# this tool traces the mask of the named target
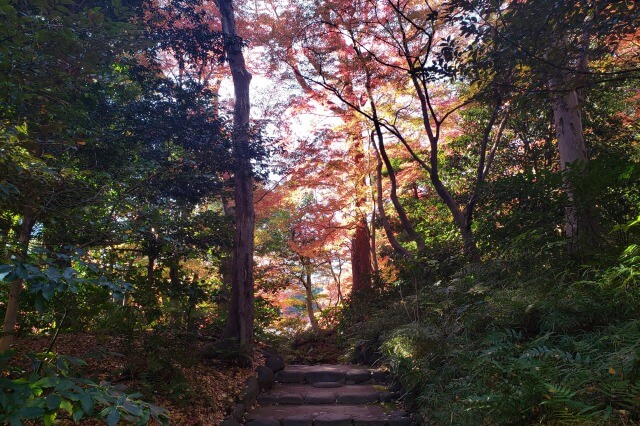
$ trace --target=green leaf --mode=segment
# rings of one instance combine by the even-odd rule
[[[143,414],[143,412],[140,406],[130,401],[126,401],[122,404],[122,408],[128,412],[129,413],[139,417]]]
[[[45,414],[43,418],[45,426],[50,426],[55,424],[55,420],[57,416],[57,413],[55,412],[51,413],[49,413]]]
[[[69,279],[73,278],[76,274],[77,273],[74,268],[68,267],[64,269],[63,274],[62,274],[65,279]]]
[[[91,414],[94,408],[94,402],[90,395],[86,394],[83,394],[80,398],[80,402],[84,411],[89,414]]]
[[[43,287],[42,292],[42,297],[49,302],[55,293],[55,289],[52,285],[48,284]]]
[[[69,371],[69,367],[66,358],[62,356],[60,356],[56,361],[56,367],[60,370],[61,374],[65,376],[67,375]]]
[[[45,414],[45,410],[43,408],[39,407],[23,407],[18,411],[18,415],[20,418],[27,419],[36,419],[40,418]]]
[[[81,409],[78,410],[73,413],[72,419],[73,417],[74,422],[79,422],[77,421],[81,420],[85,413],[83,413],[85,412]]]
[[[60,279],[61,276],[57,268],[51,267],[49,267],[45,272],[45,274],[49,280],[55,280],[53,281]]]
[[[120,413],[116,407],[111,407],[109,411],[109,413],[106,418],[107,423],[109,426],[113,426],[117,424],[120,418]]]
[[[38,387],[45,388],[53,387],[60,383],[61,379],[59,377],[55,376],[46,376],[36,382],[35,383],[34,385]]]
[[[29,274],[27,270],[23,264],[18,264],[13,271],[15,275],[19,278],[24,280],[28,278]]]
[[[45,399],[46,404],[49,409],[52,410],[57,410],[60,405],[62,401],[62,400],[59,395],[55,394],[49,394]]]
[[[60,403],[60,408],[66,411],[71,415],[73,414],[73,407],[70,401],[66,400],[62,400],[61,405]]]
[[[170,424],[169,417],[166,410],[160,407],[150,404],[149,405],[149,406],[151,414],[155,421],[164,426],[168,426]]]
[[[4,264],[2,265],[0,265],[0,275],[7,274],[13,270],[14,269],[14,265]]]
[[[65,391],[70,389],[74,389],[76,387],[75,383],[71,380],[67,379],[62,379],[55,387],[55,391]]]
[[[9,416],[9,418],[10,426],[22,426],[23,424],[17,414],[13,414]]]

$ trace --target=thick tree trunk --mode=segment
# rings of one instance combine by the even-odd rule
[[[464,252],[467,258],[474,262],[480,262],[481,258],[475,240],[470,224],[463,226],[459,227],[460,229],[464,247]]]
[[[3,323],[2,334],[0,338],[0,352],[8,350],[13,343],[19,308],[19,299],[23,288],[24,280],[17,278],[10,283],[9,292],[9,297]],[[26,208],[18,236],[18,248],[15,256],[21,261],[25,261],[27,257],[29,244],[31,239],[31,235],[35,222],[35,211],[30,208]]]
[[[557,93],[554,98],[552,104],[557,142],[560,155],[560,164],[562,172],[572,165],[579,166],[587,162],[587,158],[578,95],[574,89]],[[568,203],[565,208],[565,234],[569,241],[571,251],[577,251],[578,237],[596,237],[599,233],[599,226],[597,221],[592,215],[588,206],[577,207],[575,196],[571,182],[565,176],[564,185]],[[552,90],[559,88],[558,80],[554,79],[549,83]]]
[[[226,337],[236,339],[242,351],[248,353],[252,350],[253,337],[254,302],[253,281],[253,250],[254,218],[252,194],[253,189],[250,177],[248,184],[243,177],[237,177],[236,182],[236,231],[234,241],[235,245],[232,268],[232,291],[226,328]]]
[[[246,356],[250,356],[253,348],[254,294],[253,271],[254,232],[253,177],[252,167],[250,159],[249,138],[250,101],[249,92],[251,74],[247,71],[242,50],[242,41],[237,32],[232,0],[216,0],[216,4],[221,14],[223,31],[226,38],[225,47],[234,86],[235,103],[234,107],[233,154],[235,162],[234,179],[234,193],[236,220],[233,261],[232,292],[225,332],[226,337],[236,340],[241,353]]]
[[[560,153],[560,164],[563,171],[571,164],[577,164],[586,161],[586,153],[584,142],[581,116],[579,110],[577,93],[573,90],[557,95],[554,99],[552,103],[558,148]],[[565,208],[566,219],[565,228],[565,234],[571,240],[577,237],[578,233],[578,217],[574,201],[574,195],[569,183],[565,181],[565,188],[568,200],[568,204]]]
[[[366,178],[366,174],[361,172],[365,167],[365,156],[362,141],[359,137],[354,137],[351,141],[349,149],[349,155],[353,162],[355,189],[355,230],[351,240],[351,258],[353,285],[352,288],[352,294],[362,290],[370,289],[372,284],[371,249],[368,226],[368,222],[365,212],[367,204]],[[358,136],[362,134],[362,125],[358,122],[354,124],[360,131],[357,132]]]
[[[360,222],[356,226],[355,232],[351,242],[351,257],[353,284],[352,293],[356,293],[360,291],[370,289],[371,285],[372,271],[371,266],[369,236],[368,237],[367,223],[365,218],[361,218]]]
[[[221,260],[219,270],[222,282],[223,292],[225,299],[230,300],[233,286],[233,246],[223,247],[224,255]],[[223,211],[225,216],[231,218],[235,217],[235,210],[229,201],[226,197],[222,197],[221,203],[222,201]]]

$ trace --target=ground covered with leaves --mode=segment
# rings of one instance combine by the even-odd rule
[[[128,393],[142,393],[142,399],[165,409],[169,412],[171,425],[218,425],[235,407],[236,398],[240,395],[246,379],[254,373],[253,367],[243,367],[224,361],[203,357],[205,342],[175,335],[157,333],[141,333],[133,338],[93,333],[73,333],[60,335],[52,349],[56,353],[80,358],[86,361],[86,365],[77,365],[74,373],[93,380],[98,383],[109,383]],[[51,337],[17,338],[15,346],[18,350],[10,363],[27,371],[32,367],[32,359],[27,354],[47,352],[50,348]],[[86,425],[103,425],[103,421],[96,419],[85,419],[80,422]],[[61,410],[58,424],[65,424],[64,414]],[[254,355],[254,365],[260,361],[260,355]],[[69,418],[67,424],[72,424]]]
[[[317,332],[310,330],[303,331],[295,335],[284,344],[279,345],[278,349],[282,352],[288,363],[295,364],[338,364],[349,360],[345,355],[345,351],[340,340],[340,337],[336,331],[332,329],[324,329]]]

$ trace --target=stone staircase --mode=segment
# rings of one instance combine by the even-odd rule
[[[401,393],[388,388],[389,377],[388,373],[356,365],[290,365],[275,374],[275,384],[257,398],[258,406],[244,415],[245,425],[250,426],[360,426],[413,425],[410,415],[396,402]]]

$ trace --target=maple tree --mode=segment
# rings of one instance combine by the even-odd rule
[[[502,138],[508,115],[507,93],[496,86],[489,107],[492,111],[486,122],[478,150],[477,178],[464,205],[460,207],[457,198],[442,180],[440,172],[440,149],[447,137],[448,123],[457,112],[474,100],[473,93],[464,96],[455,86],[447,83],[456,75],[457,52],[465,46],[452,35],[459,30],[452,22],[452,12],[443,6],[405,2],[384,2],[363,1],[354,3],[326,2],[313,11],[311,17],[304,15],[310,11],[303,8],[300,16],[313,20],[297,31],[288,31],[289,37],[296,36],[284,46],[281,59],[288,62],[301,85],[308,91],[314,86],[325,90],[330,98],[336,99],[365,121],[373,134],[377,153],[382,159],[390,180],[392,204],[406,233],[416,242],[418,251],[424,250],[424,241],[414,228],[398,198],[395,172],[386,152],[387,137],[401,146],[428,175],[435,191],[448,208],[464,240],[465,252],[473,259],[479,259],[471,228],[479,190],[488,173]],[[396,251],[406,254],[386,228],[387,234]],[[425,138],[428,142],[429,150],[424,155],[419,142]],[[378,201],[378,210],[384,205]]]
[[[259,285],[262,289],[275,295],[271,297],[286,311],[291,308],[287,302],[294,289],[302,289],[305,308],[310,325],[317,330],[316,307],[322,311],[328,309],[332,303],[338,303],[353,281],[351,276],[345,277],[341,269],[350,256],[346,246],[351,246],[349,234],[352,228],[352,218],[343,216],[343,212],[350,211],[353,199],[343,196],[353,190],[351,181],[347,180],[340,187],[336,175],[350,176],[343,162],[330,160],[333,150],[311,145],[302,150],[290,153],[283,161],[297,165],[287,170],[292,180],[267,191],[261,190],[260,200],[257,204],[259,213],[257,242]],[[315,161],[328,161],[322,175],[318,175],[318,170],[312,170],[302,156],[308,156],[310,152],[318,152],[311,157]],[[330,299],[320,301],[326,294]],[[286,299],[277,302],[281,297]]]
[[[309,83],[300,72],[300,67],[308,64],[308,60],[301,60],[293,55],[289,47],[293,43],[296,32],[290,30],[305,24],[297,4],[293,3],[287,5],[264,3],[270,13],[265,13],[263,9],[258,9],[256,19],[260,30],[255,36],[258,42],[272,47],[266,52],[270,58],[270,69],[295,81],[305,97],[297,97],[291,107],[295,113],[300,114],[306,111],[312,114],[330,114],[339,124],[339,128],[329,128],[318,132],[318,137],[310,141],[300,141],[299,147],[293,143],[286,149],[300,151],[304,150],[308,154],[298,157],[304,162],[291,169],[290,180],[294,182],[304,182],[309,188],[334,186],[334,192],[326,191],[324,195],[330,197],[342,194],[344,208],[341,211],[351,219],[346,226],[352,229],[350,253],[354,290],[370,288],[373,276],[372,261],[371,256],[375,249],[371,244],[372,224],[369,218],[368,181],[369,167],[365,152],[368,138],[362,124],[356,115],[330,95]],[[346,67],[341,75],[344,79],[349,79],[349,71]],[[339,144],[343,145],[343,150],[334,148]]]

